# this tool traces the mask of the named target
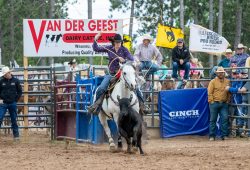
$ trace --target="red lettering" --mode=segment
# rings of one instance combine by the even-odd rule
[[[33,40],[35,45],[36,50],[37,54],[38,52],[42,38],[45,28],[46,22],[46,20],[42,20],[41,25],[39,30],[39,34],[37,38],[37,36],[34,25],[32,20],[28,20],[28,22],[31,32]]]
[[[115,26],[114,31],[116,31],[118,30],[118,25],[117,27],[118,20],[114,20],[113,23],[114,21],[114,28]]]
[[[78,30],[80,31],[84,31],[84,21],[83,20],[79,20],[79,26]]]
[[[97,31],[102,31],[102,20],[97,20]]]
[[[108,30],[107,29],[107,20],[103,20],[102,29],[104,31]]]
[[[90,20],[88,24],[88,27],[90,31],[94,31],[96,28],[95,21],[94,20]]]
[[[112,22],[114,21],[110,20],[108,22],[108,30],[111,31],[113,30]]]
[[[56,20],[51,21],[51,19],[48,23],[47,30],[45,31],[61,31],[61,22],[59,19],[58,21]]]
[[[70,20],[65,20],[65,31],[70,31],[72,29],[72,25]]]

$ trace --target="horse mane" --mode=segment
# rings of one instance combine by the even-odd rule
[[[126,65],[132,66],[135,70],[136,70],[136,69],[135,65],[133,61],[128,61],[122,65],[121,69]]]

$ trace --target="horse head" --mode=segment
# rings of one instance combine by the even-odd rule
[[[129,90],[133,91],[135,90],[137,85],[136,80],[136,71],[134,65],[133,66],[132,62],[128,62],[124,64],[122,64],[124,65],[120,64],[121,72],[121,82],[123,82],[124,83],[126,88],[131,89]]]

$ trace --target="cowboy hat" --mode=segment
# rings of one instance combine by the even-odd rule
[[[147,34],[146,34],[142,36],[142,40],[149,40],[151,42],[153,40],[151,36]]]
[[[225,53],[231,53],[232,55],[233,51],[229,48],[227,49],[226,49]]]
[[[115,34],[114,37],[110,38],[109,40],[112,42],[123,42],[122,36],[119,34]]]
[[[6,66],[2,68],[2,74],[1,72],[2,76],[3,76],[8,73],[13,71],[14,70],[10,70],[9,67]]]
[[[238,43],[237,49],[240,49],[247,48],[247,47],[240,43],[239,45]]]
[[[218,67],[216,71],[214,72],[217,73],[225,73],[225,71],[223,67]]]

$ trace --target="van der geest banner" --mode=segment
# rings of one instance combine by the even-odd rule
[[[123,20],[113,19],[86,19],[82,20],[64,19],[23,19],[23,29],[24,51],[24,56],[30,57],[51,56],[55,57],[70,56],[89,56],[93,55],[96,56],[105,55],[107,54],[97,53],[93,51],[92,46],[96,34],[101,31],[103,32],[102,36],[99,38],[98,43],[100,45],[110,45],[109,37],[110,38],[115,35],[115,33],[123,34]]]

